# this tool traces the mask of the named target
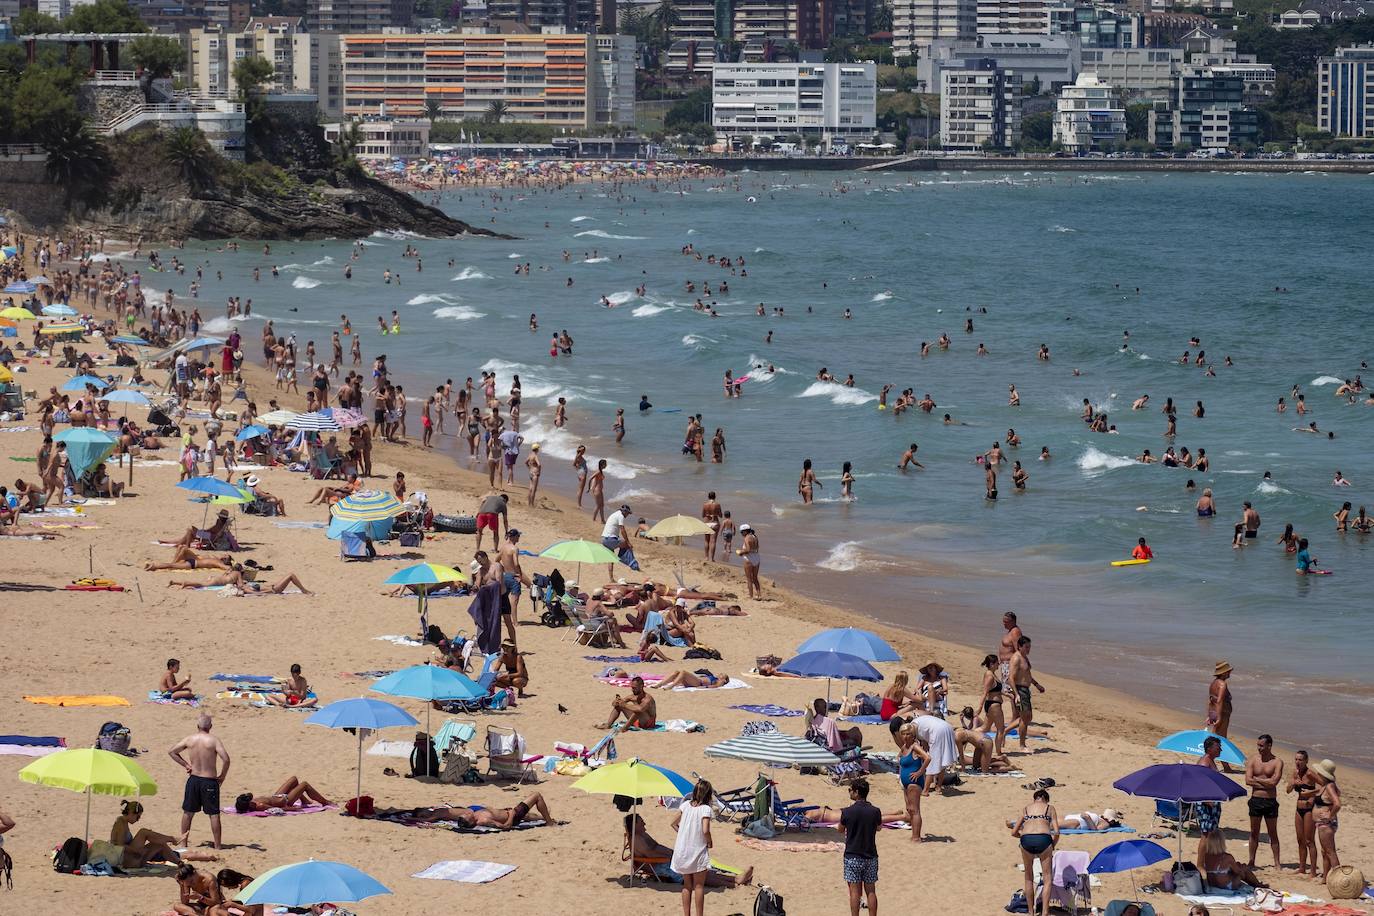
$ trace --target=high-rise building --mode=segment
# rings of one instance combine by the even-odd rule
[[[775,136],[799,134],[828,139],[860,138],[874,134],[876,122],[876,65],[872,63],[820,64],[784,63],[717,63],[712,70],[712,123],[718,134]]]
[[[733,24],[729,0],[682,0],[673,5],[678,19],[671,29],[671,36],[674,41],[709,41],[717,38],[728,39],[732,37]],[[720,21],[719,12],[724,12],[724,22]]]
[[[1016,33],[1021,34],[1051,34],[1047,0],[976,0],[976,25],[978,34]]]
[[[977,33],[977,0],[893,0],[893,49],[897,56],[920,54],[933,40],[972,41]]]
[[[239,89],[233,77],[233,67],[238,60],[248,57],[259,57],[273,63],[274,75],[268,86],[277,91],[313,92],[311,61],[311,36],[300,30],[300,19],[291,17],[259,17],[250,20],[243,31],[231,31],[217,27],[191,29],[182,37],[187,53],[186,76],[195,92],[207,96],[235,96]]]
[[[1356,137],[1374,137],[1374,44],[1337,48],[1335,55],[1320,57],[1317,63],[1317,128],[1337,136]]]
[[[1080,73],[1075,83],[1063,87],[1057,104],[1052,137],[1069,152],[1083,152],[1102,149],[1105,145],[1125,141],[1127,134],[1125,107],[1117,90],[1091,73]]]
[[[940,119],[940,141],[945,150],[961,152],[975,152],[984,149],[1006,149],[1015,146],[1021,139],[1022,101],[1022,81],[1019,74],[999,68],[995,59],[971,60],[966,68],[944,69],[941,74]]]
[[[634,86],[634,55],[631,36],[605,36],[615,41],[600,44],[599,37],[582,33],[503,34],[473,28],[459,33],[346,35],[341,37],[345,115],[352,117],[384,114],[396,117],[424,116],[427,102],[438,103],[440,118],[478,120],[499,109],[503,121],[587,129],[599,123],[615,125],[633,122],[633,104],[625,105],[625,93]],[[603,105],[599,100],[600,93],[612,93],[612,99]]]
[[[374,33],[389,28],[409,28],[413,20],[414,0],[308,0],[306,7],[306,28],[308,32]]]
[[[1224,150],[1234,146],[1257,143],[1259,138],[1259,116],[1257,110],[1245,104],[1245,80],[1241,75],[1211,73],[1208,68],[1190,68],[1177,77],[1175,94],[1167,104],[1156,104],[1149,117],[1150,136],[1156,145],[1166,149],[1186,146],[1196,149]]]

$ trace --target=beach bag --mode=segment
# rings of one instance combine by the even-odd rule
[[[777,833],[765,817],[748,822],[741,831],[745,835],[760,839],[772,839]]]
[[[120,723],[116,722],[107,722],[102,725],[99,733],[96,746],[99,749],[129,756],[131,737],[129,729]]]
[[[53,857],[53,865],[56,872],[69,874],[77,872],[87,862],[87,848],[82,838],[70,837],[62,845],[54,850]]]
[[[1343,865],[1332,869],[1327,876],[1326,883],[1329,894],[1335,899],[1358,899],[1364,891],[1366,883],[1363,873],[1352,865]]]
[[[721,654],[716,650],[708,646],[698,643],[696,643],[684,653],[684,659],[699,659],[722,660]]]
[[[360,796],[348,800],[345,805],[346,812],[349,816],[360,817],[371,817],[375,814],[374,799],[370,796]]]
[[[1028,907],[1023,890],[1017,890],[1013,894],[1009,902],[1004,908],[1005,912],[1016,913],[1028,913]]]
[[[1178,895],[1199,896],[1204,894],[1204,882],[1200,872],[1192,862],[1183,862],[1175,865],[1172,869],[1175,891]]]
[[[776,893],[768,886],[762,886],[757,894],[754,907],[754,916],[786,916],[782,897]]]
[[[399,541],[401,547],[407,547],[411,548],[420,546],[423,539],[423,534],[419,531],[408,531],[400,534]]]
[[[441,783],[459,785],[464,783],[468,774],[476,769],[478,756],[455,738],[445,753],[442,766],[438,778]]]
[[[766,734],[773,734],[779,732],[774,722],[767,720],[752,720],[744,724],[741,731],[741,737],[748,737]]]
[[[414,744],[410,757],[411,777],[423,776],[428,777],[438,776],[440,771],[438,756],[429,735],[422,732],[417,732],[414,740]]]

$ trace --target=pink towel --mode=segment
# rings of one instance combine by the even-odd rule
[[[1058,902],[1067,909],[1074,911],[1074,892],[1079,889],[1080,879],[1083,879],[1083,890],[1086,899],[1090,899],[1087,888],[1088,867],[1090,859],[1088,852],[1078,851],[1054,852],[1053,866],[1052,899]]]
[[[633,679],[632,677],[621,678],[612,677],[598,678],[605,683],[620,687],[630,687]],[[646,684],[651,683],[655,683],[664,679],[665,675],[655,674],[637,674]]]

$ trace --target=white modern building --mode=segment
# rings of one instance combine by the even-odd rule
[[[825,140],[870,137],[876,129],[876,64],[870,63],[748,63],[716,64],[712,71],[712,122],[719,135],[748,135],[771,136],[799,134]]]
[[[1022,86],[1020,75],[997,67],[995,60],[975,61],[975,66],[965,69],[946,69],[942,71],[940,103],[940,139],[945,151],[976,152],[985,149],[1007,149],[1016,145],[1021,138]]]
[[[946,41],[933,42],[916,61],[917,79],[924,86],[937,91],[941,85],[941,72],[946,68],[967,69],[971,61],[991,58],[996,60],[996,67],[1019,74],[1027,91],[1052,92],[1074,80],[1082,68],[1081,50],[1078,37],[1072,33],[1056,35],[1003,34],[976,36],[975,40],[962,42]]]
[[[1128,100],[1166,101],[1173,90],[1177,76],[1183,64],[1184,52],[1179,49],[1138,48],[1085,48],[1081,51],[1083,72],[1095,74],[1099,79],[1115,88]]]
[[[632,35],[606,34],[595,36],[596,65],[591,70],[595,101],[594,122],[599,125],[633,125],[635,120],[635,69],[636,39]]]
[[[961,42],[973,40],[978,31],[978,0],[892,0],[893,26],[893,49],[896,56],[916,54],[924,58],[926,49],[932,42],[940,40]]]
[[[1117,90],[1091,73],[1082,73],[1073,84],[1063,87],[1057,105],[1053,129],[1053,139],[1067,151],[1077,153],[1101,149],[1104,145],[1125,141],[1127,133],[1125,107]]]
[[[60,20],[64,19],[81,6],[94,4],[95,0],[37,0],[36,5],[37,12],[49,15]]]
[[[424,158],[430,156],[429,145],[431,122],[427,119],[409,119],[370,118],[356,122],[360,132],[359,142],[354,152],[359,158],[380,160]],[[324,124],[325,138],[332,143],[338,140],[342,132],[352,127],[349,122]]]
[[[1318,59],[1317,68],[1318,95],[1317,100],[1317,128],[1337,136],[1348,137],[1374,137],[1374,44],[1337,48],[1335,55]]]

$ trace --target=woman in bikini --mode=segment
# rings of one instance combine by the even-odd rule
[[[1298,851],[1298,875],[1308,875],[1310,857],[1310,876],[1317,879],[1318,855],[1315,834],[1314,804],[1317,793],[1317,788],[1309,770],[1309,753],[1305,750],[1298,750],[1294,756],[1294,766],[1289,775],[1286,791],[1298,795],[1295,810],[1295,827]]]
[[[1336,834],[1338,827],[1338,815],[1342,805],[1340,790],[1335,781],[1335,763],[1325,759],[1309,766],[1309,773],[1313,775],[1317,791],[1313,803],[1313,814],[1316,840],[1320,847],[1322,855],[1322,879],[1341,864],[1336,850]]]
[[[1204,873],[1204,879],[1208,887],[1216,889],[1233,890],[1246,890],[1250,888],[1267,887],[1257,877],[1252,868],[1240,864],[1226,849],[1225,838],[1221,831],[1213,829],[1203,838],[1202,845],[1203,850],[1199,863]]]
[[[1053,874],[1053,851],[1059,835],[1058,816],[1050,801],[1049,793],[1042,789],[1034,791],[1032,803],[1025,807],[1019,819],[1012,824],[1012,836],[1019,841],[1024,872],[1024,888],[1025,898],[1031,906],[1030,915],[1034,916],[1035,887],[1034,862],[1040,860],[1043,875]],[[1051,894],[1043,894],[1041,905],[1041,916],[1048,916]]]
[[[1294,530],[1293,525],[1290,523],[1286,525],[1283,533],[1276,543],[1283,545],[1286,553],[1293,554],[1297,552],[1299,539]]]
[[[716,675],[703,668],[697,672],[682,670],[675,671],[656,683],[647,685],[651,689],[657,689],[683,687],[708,689],[724,687],[730,681],[729,675]]]
[[[253,878],[231,869],[221,869],[216,876],[216,883],[221,889],[222,896],[229,897],[242,890],[252,883]],[[261,904],[250,905],[238,903],[231,899],[223,903],[210,908],[207,912],[207,916],[263,916],[265,905]]]
[[[581,508],[583,497],[587,489],[588,469],[585,453],[586,449],[584,445],[578,445],[572,465],[577,477],[578,484],[577,505]]]
[[[112,845],[121,848],[123,852],[118,867],[126,869],[140,868],[153,861],[160,861],[180,864],[183,859],[214,861],[217,857],[210,854],[190,852],[180,854],[173,848],[177,838],[145,828],[134,829],[134,825],[140,820],[144,810],[140,802],[126,799],[121,805],[121,813],[115,820],[112,826],[109,840]]]
[[[307,782],[293,776],[287,779],[274,794],[257,796],[250,793],[239,794],[235,801],[235,810],[240,814],[268,811],[270,809],[286,809],[303,806],[302,798],[306,803],[329,807],[332,803]]]
[[[816,478],[811,459],[804,459],[802,471],[799,478],[797,488],[804,504],[810,504],[813,499],[814,488],[822,486]]]
[[[985,670],[983,682],[982,715],[988,729],[994,731],[994,757],[1002,757],[1007,730],[1003,706],[1004,686],[999,677],[999,663],[996,654],[987,654],[982,664]]]
[[[233,560],[232,556],[227,555],[219,559],[200,556],[188,546],[179,546],[170,562],[160,563],[149,561],[144,564],[144,570],[149,571],[180,570],[193,570],[200,569],[226,571],[233,568]]]

